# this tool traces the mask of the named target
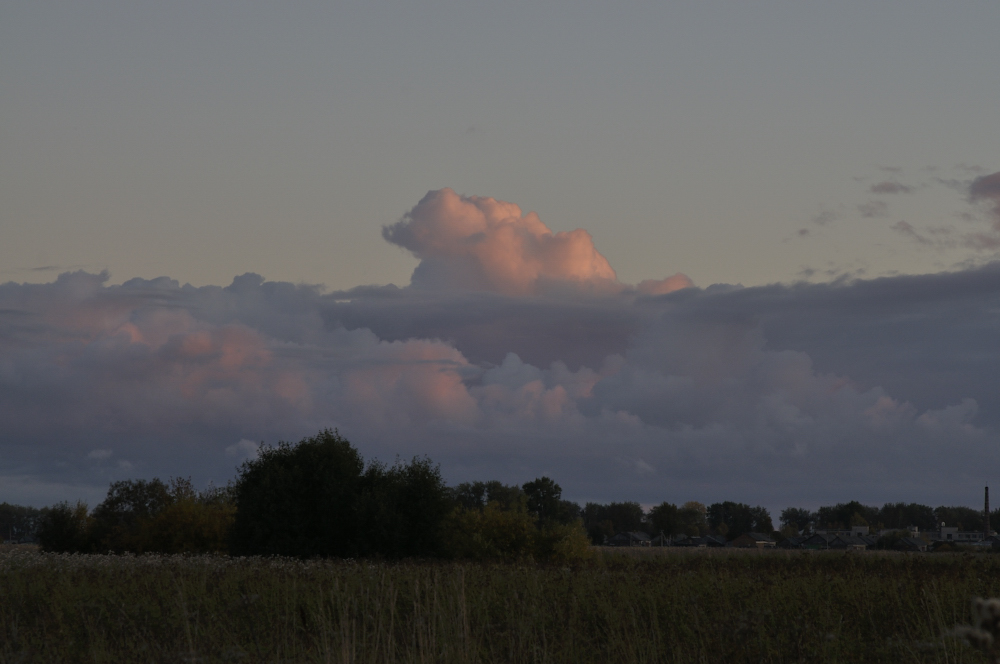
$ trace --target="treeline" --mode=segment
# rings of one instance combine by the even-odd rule
[[[204,553],[215,552],[237,555],[261,555],[407,558],[432,557],[569,562],[590,556],[588,542],[579,517],[579,508],[561,499],[561,488],[549,478],[539,478],[520,487],[491,482],[446,487],[438,468],[425,458],[388,466],[375,460],[366,464],[355,448],[335,431],[327,430],[296,444],[281,443],[276,447],[262,447],[257,458],[246,461],[229,487],[196,492],[188,480],[129,480],[112,483],[106,499],[91,511],[84,503],[63,503],[41,511],[38,517],[38,541],[44,550],[58,552]]]
[[[690,501],[679,506],[665,501],[645,512],[637,501],[605,504],[587,503],[581,512],[588,535],[594,544],[601,544],[617,533],[639,531],[654,535],[678,536],[683,535],[694,537],[712,534],[724,537],[731,540],[744,533],[758,532],[770,535],[774,530],[769,511],[763,507],[728,501],[706,506],[700,502]]]
[[[43,511],[37,508],[2,502],[0,506],[0,539],[7,541],[19,541],[32,538],[37,533],[39,521]]]
[[[848,529],[855,526],[868,526],[874,531],[886,529],[901,530],[914,526],[923,531],[935,530],[943,523],[960,530],[981,531],[984,525],[984,511],[962,506],[940,506],[935,508],[917,503],[887,503],[879,507],[865,505],[855,501],[830,506],[821,507],[816,511],[800,508],[787,508],[781,512],[781,523],[784,529],[802,531],[810,529]],[[1000,507],[990,512],[990,522],[994,528],[1000,524]]]
[[[815,530],[869,526],[872,530],[918,528],[922,531],[934,530],[942,521],[965,531],[982,528],[982,512],[966,507],[931,507],[914,503],[888,503],[878,508],[854,501],[812,510],[791,507],[782,511],[777,532],[767,508],[729,501],[707,505],[692,501],[678,505],[665,501],[646,511],[638,502],[587,503],[583,506],[562,499],[560,486],[546,476],[517,487],[496,481],[465,483],[449,488],[428,458],[388,466],[377,461],[365,462],[355,448],[335,431],[326,430],[299,443],[262,447],[257,458],[246,461],[228,487],[196,491],[189,480],[128,480],[111,483],[106,499],[91,511],[85,503],[66,504],[40,509],[0,503],[0,535],[15,542],[35,535],[44,550],[64,552],[223,552],[238,555],[268,555],[366,557],[455,557],[473,559],[526,559],[564,561],[587,556],[588,544],[602,544],[618,533],[640,531],[655,536],[720,536],[730,540],[750,531],[781,539]],[[1000,525],[1000,508],[991,514],[991,523]]]

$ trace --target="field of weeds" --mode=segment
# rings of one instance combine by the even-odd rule
[[[971,597],[1000,595],[1000,555],[885,555],[722,551],[601,552],[592,563],[575,569],[524,565],[349,561],[211,557],[56,555],[24,549],[0,550],[0,662],[14,662],[844,662],[982,662],[981,656],[944,633],[957,623],[968,622]]]

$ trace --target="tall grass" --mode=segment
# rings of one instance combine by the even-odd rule
[[[591,563],[576,569],[527,565],[490,565],[419,562],[384,564],[375,562],[216,557],[61,555],[16,550],[0,553],[0,661],[7,662],[684,662],[982,662],[981,656],[959,641],[942,635],[957,623],[968,622],[970,597],[1000,595],[1000,555],[903,555],[710,551],[633,554],[602,553]]]

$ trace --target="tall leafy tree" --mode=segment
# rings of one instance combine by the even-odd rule
[[[583,510],[584,526],[593,543],[602,544],[606,538],[621,532],[640,531],[646,527],[644,513],[639,503],[631,501],[619,502],[614,502],[607,504],[587,503]]]
[[[125,480],[113,482],[104,501],[95,508],[92,515],[91,537],[97,550],[104,552],[108,551],[123,552],[128,551],[136,553],[144,551],[140,530],[142,525],[151,520],[164,509],[173,502],[170,487],[158,478],[150,480]],[[181,491],[190,487],[185,485]]]
[[[359,532],[358,552],[362,555],[378,555],[392,558],[433,556],[441,553],[441,528],[445,518],[454,507],[439,470],[428,458],[414,458],[409,464],[398,462],[389,468],[378,463],[370,464],[363,475],[359,502],[362,527]]]
[[[801,532],[807,529],[809,525],[814,519],[813,513],[809,509],[790,507],[782,510],[780,517],[780,522],[783,527],[791,526],[796,532]]]
[[[562,488],[550,478],[544,476],[526,483],[521,488],[527,498],[527,510],[540,521],[555,521],[560,520],[561,496]]]
[[[36,508],[2,502],[0,506],[0,540],[8,540],[15,541],[36,534],[41,511]]]
[[[941,506],[933,509],[933,515],[936,526],[943,522],[948,526],[957,527],[961,530],[968,530],[981,531],[984,524],[984,518],[983,511],[967,507],[959,506],[947,507]],[[995,527],[991,518],[991,529]]]
[[[717,532],[723,534],[729,539],[733,539],[744,533],[755,532],[769,534],[773,531],[773,524],[769,513],[766,508],[759,506],[752,507],[746,504],[729,501],[712,504],[707,509],[707,517],[709,525]]]
[[[242,464],[232,490],[237,508],[231,536],[232,551],[236,554],[355,557],[376,555],[385,557],[428,556],[439,554],[442,523],[455,504],[436,466],[424,457],[387,466],[375,461],[366,466],[357,450],[336,431],[325,430],[296,444],[281,442],[275,447],[263,447],[258,457]],[[478,487],[462,492],[463,499],[475,503],[482,499]]]
[[[262,447],[257,458],[247,460],[239,469],[233,491],[237,509],[231,535],[232,551],[237,554],[352,557],[360,553],[360,497],[364,463],[357,451],[335,431],[325,430],[296,444],[281,442],[275,447]]]
[[[668,535],[678,534],[682,532],[682,525],[678,507],[674,504],[668,502],[664,502],[652,508],[647,516],[647,520],[650,526],[651,531],[655,534],[662,533]]]
[[[892,530],[905,529],[910,526],[916,526],[921,530],[928,530],[936,527],[937,518],[934,511],[930,506],[913,503],[895,502],[897,503],[886,503],[878,510],[878,514],[874,522],[869,525]]]
[[[696,501],[689,501],[682,504],[678,511],[678,515],[681,525],[682,532],[690,536],[696,536],[708,533],[707,509],[705,505]]]
[[[62,553],[71,553],[90,552],[92,545],[90,534],[90,520],[88,506],[81,501],[72,506],[67,502],[62,502],[54,506],[42,509],[39,521],[38,534],[39,543],[43,551]]]
[[[512,511],[518,511],[527,510],[527,497],[518,485],[506,485],[499,481],[478,481],[462,483],[450,489],[449,493],[457,504],[466,509],[475,509],[482,510],[490,503],[495,503],[501,510]]]
[[[840,503],[833,506],[821,506],[816,513],[817,527],[831,529],[847,529],[855,525],[867,525],[871,527],[877,527],[880,521],[878,508],[864,505],[855,500],[847,503]]]

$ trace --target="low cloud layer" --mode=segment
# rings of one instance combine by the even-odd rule
[[[226,287],[192,287],[164,278],[109,285],[105,274],[65,273],[52,283],[0,285],[0,471],[11,500],[42,501],[100,495],[111,478],[178,475],[225,483],[241,460],[255,453],[257,441],[294,440],[324,427],[337,427],[368,456],[430,454],[450,482],[494,478],[519,483],[546,473],[561,482],[568,497],[580,500],[740,500],[781,506],[851,499],[973,503],[1000,456],[1000,354],[994,340],[1000,321],[1000,264],[957,273],[822,285],[695,288],[681,275],[632,287],[620,284],[586,232],[554,233],[512,204],[442,191],[432,192],[384,236],[422,259],[410,287],[364,287],[332,293],[243,274]]]

